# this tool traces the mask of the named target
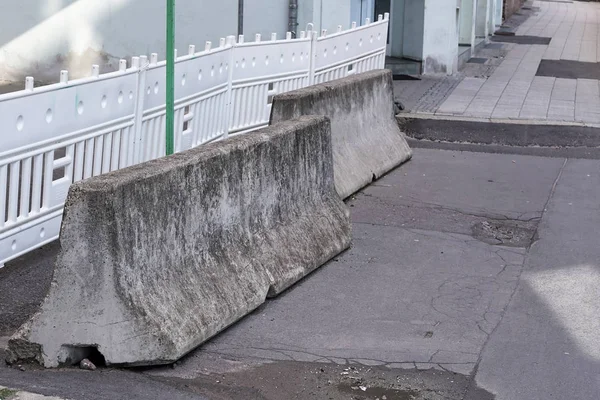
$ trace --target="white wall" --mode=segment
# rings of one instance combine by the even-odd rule
[[[277,33],[277,37],[280,39],[284,38],[288,29],[289,5],[287,0],[244,0],[244,12],[243,31],[246,41],[253,41],[256,33],[261,33],[263,40],[269,40],[272,33]]]
[[[425,74],[437,74],[435,73],[451,74],[456,71],[457,65],[458,43],[457,9],[455,0],[425,0],[425,25],[423,37],[423,70]]]
[[[101,72],[116,68],[118,59],[157,51],[162,59],[165,54],[165,0],[21,0],[17,1],[4,1],[0,19],[0,80],[21,80],[27,75],[32,75],[38,80],[56,83],[60,69],[68,68],[73,76],[88,75],[93,62],[101,65]],[[220,37],[237,33],[238,0],[176,0],[176,46],[180,52],[186,52],[188,44],[195,44],[202,49],[206,40],[211,40],[217,45]]]

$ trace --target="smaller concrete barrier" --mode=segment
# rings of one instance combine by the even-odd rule
[[[267,295],[276,295],[348,247],[350,243],[349,211],[335,191],[329,121],[323,117],[304,117],[254,132],[73,184],[66,203],[60,238],[61,250],[56,262],[52,286],[40,309],[9,341],[8,362],[36,361],[48,367],[77,362],[85,357],[101,354],[107,364],[145,365],[171,363],[250,312],[264,302]]]
[[[403,134],[400,130],[394,116],[393,89],[392,73],[388,70],[376,70],[274,96],[271,114],[271,124],[305,115],[325,115],[331,119],[335,183],[339,195],[344,199],[409,159],[412,153]]]

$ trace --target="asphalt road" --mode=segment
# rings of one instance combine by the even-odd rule
[[[263,306],[173,366],[131,370],[103,369],[93,372],[69,368],[51,372],[27,366],[0,367],[0,385],[73,399],[384,399],[431,399],[506,400],[568,398],[596,400],[600,390],[599,315],[600,257],[594,234],[600,218],[597,200],[600,196],[600,161],[580,159],[417,149],[413,160],[357,194],[349,203],[352,212],[354,236],[352,248],[277,298]],[[34,310],[49,285],[55,245],[10,263],[0,273],[0,336],[10,334]]]

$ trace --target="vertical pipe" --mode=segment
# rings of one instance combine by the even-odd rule
[[[288,31],[292,33],[292,37],[296,39],[296,34],[298,22],[298,0],[289,0],[289,14],[288,27]]]
[[[167,85],[166,96],[166,155],[170,155],[173,154],[174,146],[174,74],[175,52],[174,46],[175,26],[174,22],[175,4],[175,0],[167,0],[167,30],[166,34],[167,50],[166,87]]]
[[[238,0],[238,36],[243,34],[243,29],[244,11],[244,0]]]

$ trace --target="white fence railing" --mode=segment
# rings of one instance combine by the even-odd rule
[[[147,56],[133,57],[130,68],[121,59],[119,71],[100,75],[98,67],[93,65],[91,77],[69,82],[67,71],[62,71],[60,83],[38,88],[33,88],[33,78],[27,78],[25,90],[0,96],[0,265],[58,238],[63,208],[69,186],[73,182],[163,156],[165,152],[165,114],[166,65],[153,53],[148,60]],[[284,40],[278,40],[273,34],[269,41],[262,41],[258,34],[253,42],[244,42],[244,37],[221,39],[219,47],[212,49],[209,41],[200,53],[191,45],[186,56],[176,57],[175,76],[175,151],[181,151],[234,134],[247,132],[268,125],[272,97],[277,94],[361,72],[384,67],[388,22],[388,14],[373,23],[367,20],[365,25],[343,31],[340,26],[335,34],[303,32],[294,40],[289,32]]]

